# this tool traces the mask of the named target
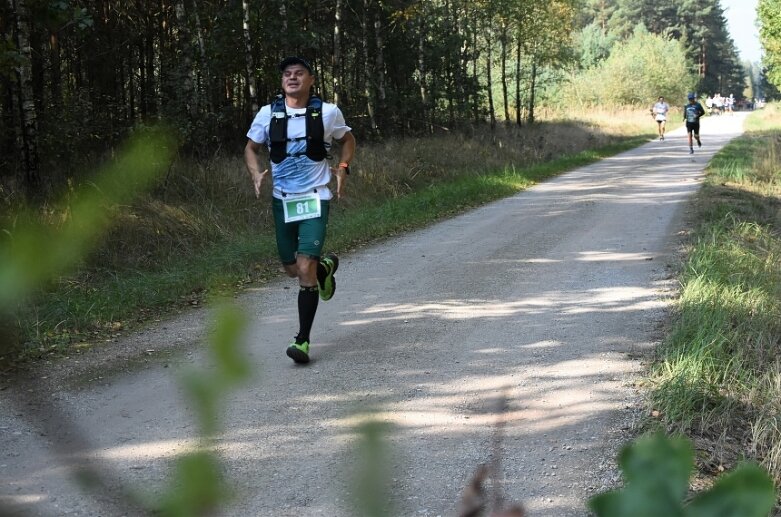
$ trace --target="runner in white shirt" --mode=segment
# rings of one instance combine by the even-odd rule
[[[248,139],[244,153],[245,163],[253,184],[256,197],[260,196],[261,186],[270,169],[273,186],[272,203],[278,253],[288,277],[299,279],[298,308],[299,331],[285,352],[296,363],[309,363],[310,333],[318,304],[318,298],[327,301],[333,296],[336,286],[334,275],[339,265],[338,257],[334,253],[322,254],[330,205],[333,194],[328,185],[335,175],[337,200],[343,196],[356,144],[355,139],[337,105],[323,102],[311,93],[315,80],[311,64],[299,57],[288,57],[279,64],[284,96],[261,108],[247,134]],[[340,144],[338,167],[331,168],[328,162],[334,140]],[[258,154],[263,148],[269,152],[269,168],[261,166]]]
[[[664,101],[664,97],[660,96],[657,103],[656,102],[651,110],[651,112],[657,124],[658,133],[660,142],[664,140],[664,136],[667,114],[669,110],[669,105]]]

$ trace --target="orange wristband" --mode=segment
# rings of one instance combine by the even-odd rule
[[[347,162],[340,162],[338,166],[340,168],[344,169],[347,175],[348,174],[349,175],[350,174],[350,170],[349,165]]]

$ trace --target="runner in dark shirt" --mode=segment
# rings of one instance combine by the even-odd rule
[[[693,93],[688,93],[688,104],[684,106],[683,113],[684,120],[686,124],[686,128],[688,136],[688,142],[690,149],[690,154],[694,154],[693,145],[693,138],[697,140],[698,148],[702,146],[699,134],[700,126],[700,117],[704,115],[705,111],[701,104],[696,99],[696,95]]]

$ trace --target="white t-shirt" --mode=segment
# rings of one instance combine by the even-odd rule
[[[666,115],[669,110],[669,105],[665,102],[658,102],[654,105],[653,110],[655,114],[655,119],[658,121],[666,121]]]
[[[327,160],[316,162],[309,159],[305,154],[300,156],[288,156],[279,164],[271,163],[271,168],[274,197],[281,198],[283,193],[308,193],[316,189],[321,199],[328,200],[333,196],[327,186],[331,179],[330,167]],[[334,139],[339,140],[351,129],[346,123],[340,110],[335,104],[323,102],[322,113],[324,129],[324,140],[326,151],[330,151]],[[247,134],[248,138],[256,143],[263,144],[270,148],[269,129],[271,117],[271,104],[262,107],[256,116]],[[286,106],[287,119],[287,139],[306,137],[306,108],[297,109]],[[306,140],[302,139],[287,142],[287,152],[291,154],[306,152]]]

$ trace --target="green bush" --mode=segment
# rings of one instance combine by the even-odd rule
[[[575,75],[564,95],[568,102],[583,106],[598,105],[649,105],[660,95],[672,100],[685,98],[686,93],[696,83],[682,45],[677,41],[649,33],[644,27],[639,26],[631,38],[614,46],[608,58],[595,66]]]
[[[599,517],[753,517],[765,517],[773,507],[776,495],[774,485],[766,471],[754,464],[747,463],[740,466],[734,471],[719,478],[709,490],[702,492],[687,503],[688,482],[694,467],[694,451],[690,441],[684,438],[669,438],[661,433],[639,439],[624,448],[618,458],[626,483],[625,488],[597,495],[589,501],[589,507]]]

